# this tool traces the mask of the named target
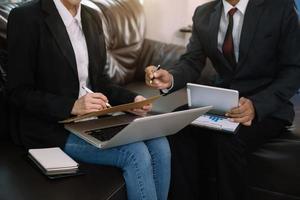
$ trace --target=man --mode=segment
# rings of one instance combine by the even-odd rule
[[[157,70],[152,66],[146,67],[146,83],[151,86],[160,89],[164,92],[171,92],[185,86],[187,82],[193,82],[199,77],[205,65],[206,57],[211,60],[218,76],[215,81],[215,86],[238,90],[240,94],[239,106],[229,111],[226,115],[234,121],[242,124],[235,135],[230,136],[205,129],[196,129],[190,128],[183,134],[178,134],[171,139],[171,148],[174,159],[172,173],[174,198],[199,199],[201,195],[197,190],[200,184],[198,175],[205,174],[200,167],[207,165],[206,157],[213,159],[216,163],[216,173],[218,192],[218,199],[225,200],[243,200],[247,198],[247,156],[261,145],[270,139],[276,137],[284,131],[286,125],[290,125],[293,121],[294,114],[293,107],[289,100],[296,92],[300,85],[300,36],[298,19],[293,0],[221,0],[207,3],[197,8],[193,18],[193,31],[187,50],[178,63],[167,71],[163,69]],[[211,146],[216,152],[215,156],[211,151],[200,147]],[[211,140],[199,138],[208,135]],[[212,154],[206,155],[201,150]]]
[[[106,64],[106,49],[101,20],[98,13],[94,10],[81,4],[81,0],[34,0],[11,11],[8,22],[8,52],[9,56],[8,63],[8,86],[12,107],[16,111],[11,113],[12,133],[15,139],[26,148],[39,148],[59,146],[68,154],[77,160],[94,164],[114,166],[121,168],[126,184],[128,200],[147,199],[167,199],[170,176],[170,151],[168,142],[165,137],[138,142],[104,150],[97,148],[64,129],[63,125],[57,122],[70,117],[106,109],[108,105],[108,101],[112,105],[144,100],[146,98],[113,84],[105,72],[104,68]],[[146,114],[151,108],[151,104],[129,111],[138,114]],[[85,87],[91,88],[94,92],[86,93]]]

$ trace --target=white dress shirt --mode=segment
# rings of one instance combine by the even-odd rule
[[[221,0],[223,1],[223,9],[220,22],[218,36],[218,48],[221,53],[222,51],[222,47],[224,42],[227,29],[229,22],[229,17],[228,12],[233,8],[237,8],[237,10],[233,16],[233,29],[232,33],[234,46],[234,51],[236,60],[238,63],[239,57],[239,49],[240,39],[244,18],[245,13],[249,0],[240,0],[234,7],[225,0]]]
[[[75,56],[78,74],[79,84],[79,98],[87,93],[83,88],[82,90],[82,86],[88,86],[88,68],[89,62],[88,51],[85,37],[82,29],[81,16],[81,4],[80,4],[75,17],[74,18],[71,14],[63,4],[60,0],[53,0],[58,11],[62,19],[68,33],[69,38],[71,42]]]

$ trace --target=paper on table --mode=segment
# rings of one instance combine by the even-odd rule
[[[141,108],[142,106],[147,105],[153,102],[162,96],[160,95],[156,96],[155,96],[145,99],[147,100],[142,101],[129,103],[116,106],[99,111],[90,113],[83,115],[70,118],[59,122],[60,123],[69,123],[85,119],[93,117],[97,117],[103,115],[111,113],[120,112],[121,112],[137,108]]]

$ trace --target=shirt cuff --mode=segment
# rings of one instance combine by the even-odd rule
[[[163,89],[161,91],[162,93],[167,94],[168,93],[173,89],[174,83],[173,75],[171,75],[171,86],[169,88]]]

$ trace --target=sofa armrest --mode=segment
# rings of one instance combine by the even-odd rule
[[[173,65],[178,61],[180,57],[185,51],[185,47],[172,44],[168,44],[148,39],[145,39],[143,43],[142,50],[136,65],[137,69],[135,75],[135,79],[141,81],[145,80],[144,79],[144,70],[147,66],[152,65],[160,65],[163,67],[167,67]]]

